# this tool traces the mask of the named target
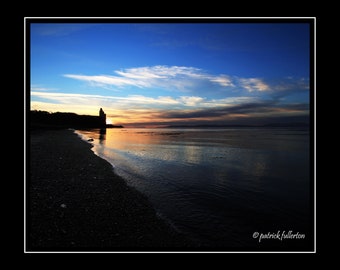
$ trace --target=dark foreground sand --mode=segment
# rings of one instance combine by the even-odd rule
[[[27,241],[27,251],[55,251],[82,250],[99,251],[103,250],[112,251],[133,251],[186,250],[191,244],[181,235],[173,230],[158,217],[147,199],[140,193],[125,184],[124,180],[115,175],[110,164],[97,156],[90,150],[91,145],[83,141],[70,130],[33,130],[30,137],[31,143],[27,142],[28,146],[27,190]]]

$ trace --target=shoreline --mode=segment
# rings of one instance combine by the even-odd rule
[[[132,187],[128,186],[124,179],[114,173],[112,165],[107,161],[99,157],[91,150],[92,145],[82,139],[72,131],[64,130],[31,130],[28,155],[29,159],[26,183],[27,200],[26,211],[27,220],[26,241],[27,251],[158,251],[187,250],[192,244],[185,236],[180,234],[159,218],[153,207],[146,197]]]

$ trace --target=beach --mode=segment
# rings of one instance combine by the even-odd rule
[[[82,140],[71,130],[57,129],[59,130],[32,130],[28,140],[26,190],[27,201],[26,206],[26,239],[27,251],[139,251],[184,250],[192,244],[182,235],[157,216],[156,212],[146,197],[132,187],[128,186],[122,178],[116,175],[110,163],[94,154],[91,150],[91,144]]]

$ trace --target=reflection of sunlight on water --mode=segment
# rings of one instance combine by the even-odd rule
[[[182,149],[184,149],[184,153],[183,157],[185,157],[185,161],[189,163],[200,164],[202,161],[202,151],[201,153],[202,148],[197,146],[187,145]]]

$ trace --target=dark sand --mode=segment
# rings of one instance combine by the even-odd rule
[[[106,161],[95,155],[91,150],[91,145],[83,141],[70,130],[32,130],[31,135],[31,142],[28,149],[27,188],[27,241],[27,251],[85,251],[141,251],[186,250],[190,244],[183,236],[176,232],[162,220],[158,218],[149,201],[140,193],[127,185],[123,179],[114,174],[112,166]]]

